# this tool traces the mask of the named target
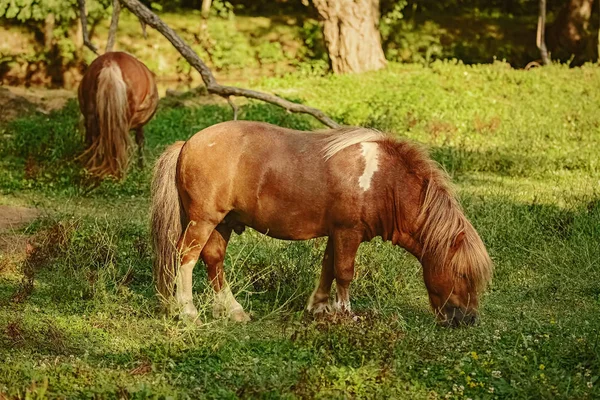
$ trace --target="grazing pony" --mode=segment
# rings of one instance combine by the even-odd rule
[[[309,299],[307,309],[315,313],[329,312],[329,292],[335,278],[337,286],[337,299],[332,306],[337,310],[350,312],[349,286],[353,278],[355,257],[360,244],[377,236],[403,247],[420,260],[431,305],[441,323],[450,326],[475,323],[479,296],[491,278],[492,264],[482,240],[464,215],[450,186],[448,177],[419,147],[409,141],[392,139],[376,131],[362,128],[343,128],[315,133],[291,130],[260,122],[235,121],[221,123],[205,129],[184,142],[176,142],[162,154],[155,166],[152,187],[152,232],[155,255],[155,276],[159,294],[168,299],[174,295],[183,315],[196,318],[197,312],[192,300],[192,271],[199,257],[205,262],[216,296],[213,311],[215,317],[224,314],[237,321],[249,319],[235,299],[224,278],[223,263],[227,244],[232,232],[240,233],[248,226],[271,237],[288,240],[301,240],[328,236],[319,283]]]
[[[134,57],[124,52],[110,52],[102,55],[93,61],[86,72],[79,86],[78,97],[81,112],[84,117],[86,134],[85,139],[87,150],[81,155],[89,172],[101,178],[108,174],[121,179],[126,171],[132,143],[129,133],[133,128],[136,132],[136,141],[138,148],[138,165],[143,168],[143,148],[144,138],[143,127],[155,113],[158,101],[158,94],[153,73],[142,63]]]

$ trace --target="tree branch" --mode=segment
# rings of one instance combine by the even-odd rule
[[[227,100],[228,102],[233,111],[233,119],[234,121],[237,120],[238,112],[238,108],[232,100],[230,95],[229,97],[228,95]]]
[[[119,16],[121,9],[119,0],[113,0],[113,10],[107,43],[105,52],[111,52],[114,46],[119,20]]]
[[[141,27],[144,39],[146,40],[147,39],[147,35],[146,26],[145,22],[139,19]]]
[[[98,55],[98,50],[95,45],[92,44],[90,40],[88,35],[87,24],[87,17],[86,13],[85,0],[78,0],[79,6],[80,16],[82,27],[83,41],[85,46],[87,47],[97,55]]]
[[[156,29],[171,42],[171,43],[189,63],[193,67],[199,72],[207,88],[208,92],[227,98],[230,96],[240,96],[256,99],[280,106],[290,112],[305,113],[313,116],[327,126],[333,128],[341,126],[320,110],[289,101],[276,96],[265,93],[247,89],[229,86],[223,86],[218,84],[211,71],[208,67],[188,45],[167,25],[155,14],[148,9],[138,0],[120,0],[122,4],[142,21]]]

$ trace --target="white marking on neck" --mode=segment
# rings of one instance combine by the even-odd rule
[[[365,192],[369,190],[374,173],[378,170],[378,144],[375,142],[363,142],[361,144],[362,154],[365,161],[365,168],[363,174],[359,177],[358,181],[359,185]]]

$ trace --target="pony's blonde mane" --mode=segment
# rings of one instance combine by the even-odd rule
[[[493,266],[483,242],[478,234],[463,212],[447,174],[437,163],[430,158],[425,151],[410,143],[404,142],[412,151],[412,160],[423,182],[424,198],[417,221],[420,225],[419,233],[423,249],[423,255],[428,254],[434,264],[433,268],[446,269],[456,275],[463,275],[473,287],[478,290],[484,289],[491,279]],[[462,231],[464,236],[451,260],[447,260],[451,249],[457,237]]]
[[[322,132],[324,136],[324,142],[323,151],[325,160],[328,160],[336,154],[349,147],[359,143],[380,141],[386,138],[386,135],[376,130],[366,128],[354,127],[343,127],[334,130],[330,130]]]

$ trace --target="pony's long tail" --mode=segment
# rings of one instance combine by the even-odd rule
[[[102,68],[98,76],[98,83],[96,97],[96,101],[99,130],[99,135],[85,153],[88,153],[87,168],[89,172],[100,177],[107,175],[112,175],[118,178],[122,178],[127,168],[129,156],[132,146],[132,141],[129,135],[129,109],[127,93],[127,87],[118,64],[111,62]]]
[[[151,192],[152,196],[151,205],[151,232],[155,256],[154,263],[154,274],[157,290],[164,299],[168,299],[173,295],[177,261],[177,241],[182,232],[182,220],[184,211],[181,205],[176,183],[176,166],[184,141],[178,141],[165,150],[156,163],[154,168]]]

